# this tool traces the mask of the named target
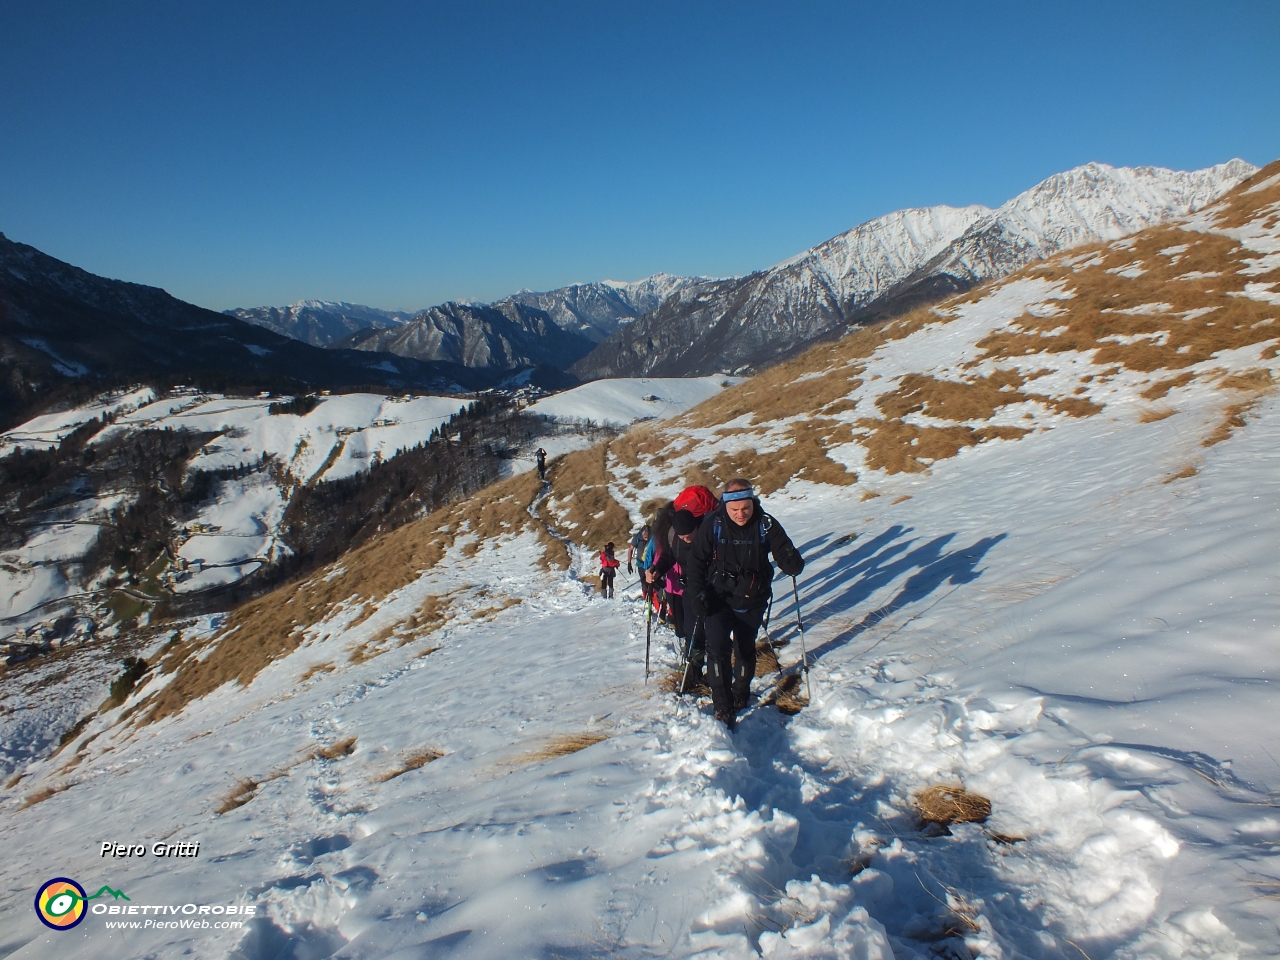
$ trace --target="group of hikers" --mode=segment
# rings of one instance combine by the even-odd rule
[[[756,638],[772,596],[773,567],[770,554],[784,575],[799,576],[805,563],[780,523],[764,511],[749,481],[739,478],[727,482],[719,499],[705,486],[689,486],[673,501],[660,508],[630,542],[626,562],[628,574],[638,571],[645,602],[671,623],[688,660],[679,691],[685,694],[703,683],[710,689],[716,718],[732,731],[738,713],[747,707],[756,664]],[[611,542],[600,553],[601,593],[611,598],[620,561]]]

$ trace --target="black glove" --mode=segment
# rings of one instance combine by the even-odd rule
[[[627,571],[630,576],[634,574],[633,566],[630,560],[627,565]]]

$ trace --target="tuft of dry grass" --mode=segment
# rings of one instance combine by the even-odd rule
[[[774,689],[762,702],[774,704],[781,713],[788,715],[796,715],[805,707],[809,705],[809,701],[803,692],[804,686],[800,674],[793,673],[783,676]]]
[[[313,665],[305,671],[299,679],[299,683],[304,683],[316,676],[336,670],[336,665],[331,661],[325,662]]]
[[[1140,413],[1139,418],[1139,423],[1148,423],[1157,422],[1172,416],[1178,412],[1172,407],[1155,407],[1143,409]]]
[[[40,803],[70,788],[73,784],[69,782],[49,786],[45,786],[24,797],[19,809],[25,809]]]
[[[1223,412],[1222,419],[1212,432],[1202,441],[1201,446],[1207,448],[1222,442],[1230,438],[1236,429],[1246,426],[1246,416],[1258,403],[1261,398],[1255,398],[1244,402],[1227,406]]]
[[[756,663],[754,676],[758,678],[767,676],[781,671],[780,665],[776,653],[768,643],[762,642],[756,644]]]
[[[922,824],[935,823],[945,826],[955,823],[985,822],[991,814],[991,803],[987,798],[966,791],[963,786],[938,784],[926,788],[912,799]]]
[[[220,800],[213,810],[217,814],[222,815],[247,804],[255,797],[261,782],[251,778],[237,778],[236,786]]]
[[[1177,472],[1166,477],[1162,482],[1167,485],[1180,479],[1186,479],[1197,475],[1199,468],[1197,465],[1188,465]]]
[[[309,759],[336,760],[351,755],[356,749],[357,737],[351,736],[342,739],[327,747],[318,748],[310,754]]]
[[[387,782],[404,774],[420,768],[444,756],[444,752],[430,747],[412,751],[404,755],[397,766],[375,777],[374,782],[380,783]]]
[[[671,669],[664,672],[657,677],[654,685],[657,692],[661,694],[678,692],[683,675],[683,671]],[[699,696],[710,696],[710,690],[705,684],[699,683],[689,690],[690,695]]]
[[[550,738],[544,746],[521,756],[511,763],[517,764],[537,763],[573,754],[609,738],[609,734],[597,732],[561,735]]]

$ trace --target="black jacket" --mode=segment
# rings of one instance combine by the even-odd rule
[[[739,527],[727,514],[723,505],[703,520],[692,544],[690,565],[686,570],[686,590],[692,600],[695,615],[704,616],[726,606],[740,610],[764,607],[771,597],[774,569],[769,559],[770,552],[784,574],[796,577],[803,569],[805,563],[779,522],[764,512],[758,499],[753,499],[754,512],[745,526]]]

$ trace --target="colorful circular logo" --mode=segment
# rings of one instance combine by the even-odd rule
[[[86,892],[76,881],[66,878],[54,878],[44,883],[40,888],[35,898],[35,909],[41,921],[47,926],[56,930],[67,930],[77,925],[83,918],[86,911]]]

